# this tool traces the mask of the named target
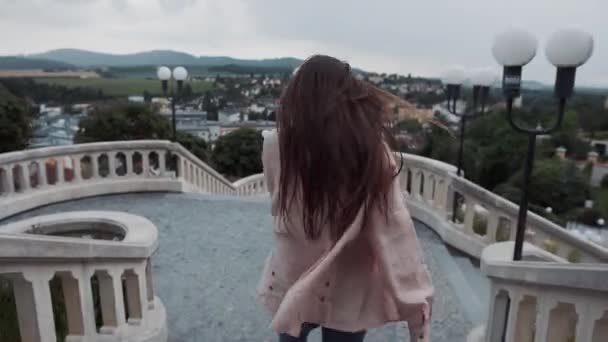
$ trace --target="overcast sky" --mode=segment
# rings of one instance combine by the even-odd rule
[[[0,55],[24,54],[68,47],[115,53],[135,52],[153,49],[173,49],[199,55],[225,55],[244,58],[262,58],[286,56],[305,57],[314,53],[325,53],[347,60],[353,65],[371,71],[409,73],[426,76],[439,76],[445,69],[455,65],[468,67],[493,66],[499,72],[490,52],[493,35],[512,26],[524,28],[539,36],[540,46],[536,59],[524,70],[524,78],[552,83],[555,71],[546,61],[543,45],[550,33],[560,28],[579,28],[591,32],[595,38],[595,55],[578,73],[579,85],[608,85],[608,0],[602,0],[42,0],[0,0]]]

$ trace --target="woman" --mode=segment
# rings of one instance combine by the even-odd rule
[[[323,342],[363,342],[366,330],[384,325],[389,322],[407,321],[413,341],[427,338],[431,308],[432,288],[429,275],[423,262],[413,224],[405,205],[397,175],[400,170],[388,147],[384,124],[387,120],[386,99],[387,94],[355,78],[348,65],[332,57],[318,55],[310,58],[298,69],[281,97],[276,131],[265,133],[263,163],[267,186],[272,197],[272,213],[274,220],[275,252],[268,258],[258,290],[259,299],[273,314],[272,328],[279,333],[279,342],[304,342],[310,330],[322,325]]]

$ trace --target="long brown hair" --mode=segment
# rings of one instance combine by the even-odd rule
[[[380,90],[355,78],[348,64],[329,56],[315,55],[306,60],[291,79],[281,97],[277,121],[280,151],[280,166],[279,210],[282,217],[287,217],[294,199],[298,198],[302,204],[302,223],[306,237],[311,240],[319,239],[325,226],[329,228],[332,240],[337,241],[363,208],[363,223],[365,228],[370,208],[379,208],[386,213],[389,189],[397,171],[391,160],[390,151],[387,146],[388,137],[384,125],[387,120],[386,102]]]

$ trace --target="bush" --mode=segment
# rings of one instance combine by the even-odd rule
[[[548,239],[543,241],[543,248],[547,251],[553,254],[556,254],[558,250],[558,245],[557,241],[556,241]]]
[[[241,128],[221,137],[217,140],[211,155],[211,160],[215,168],[221,173],[229,177],[235,177],[239,178],[262,172],[262,163],[261,159],[263,140],[261,133],[255,130],[247,128]]]
[[[572,263],[579,263],[581,259],[581,255],[580,251],[576,249],[572,249],[569,253],[567,257],[567,260]]]

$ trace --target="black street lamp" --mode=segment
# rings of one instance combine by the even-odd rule
[[[530,62],[536,54],[537,44],[537,39],[526,31],[512,30],[501,34],[496,37],[492,48],[493,54],[498,63],[504,67],[502,87],[506,102],[506,107],[508,120],[513,129],[528,135],[528,151],[524,166],[524,174],[517,226],[513,260],[521,260],[525,235],[528,206],[528,198],[530,177],[533,166],[536,143],[536,136],[549,134],[560,128],[564,113],[567,100],[573,93],[575,78],[576,68],[584,64],[591,56],[593,49],[593,38],[585,32],[570,30],[559,31],[551,36],[546,47],[546,54],[550,62],[557,67],[557,72],[554,91],[558,104],[557,118],[554,124],[549,128],[545,128],[539,123],[534,127],[523,125],[514,120],[513,113],[513,101],[520,95],[522,67]]]
[[[176,103],[178,95],[180,94],[183,87],[183,82],[188,78],[188,71],[182,66],[177,67],[171,71],[167,66],[160,66],[157,71],[157,77],[161,80],[163,93],[166,97],[169,89],[169,94],[171,98],[172,124],[172,141],[177,142],[176,131]],[[170,150],[168,154],[170,160],[170,164],[175,172],[176,177],[179,176],[179,171],[177,165],[177,158],[171,154]],[[171,82],[171,86],[169,88],[169,81],[174,80],[175,82]]]
[[[466,109],[461,112],[457,111],[457,104],[460,96],[461,86],[465,78],[465,73],[460,69],[454,69],[445,74],[443,81],[446,86],[447,108],[448,112],[460,118],[459,127],[460,132],[458,159],[457,162],[457,175],[460,177],[463,169],[464,145],[465,131],[467,119],[472,119],[477,116],[485,113],[487,99],[489,94],[490,87],[494,80],[493,74],[487,70],[481,70],[475,73],[471,80],[473,84],[472,92],[473,98],[472,109]],[[455,222],[458,203],[455,193],[454,195],[452,214],[452,220]]]
[[[168,89],[170,90],[169,94],[171,98],[172,122],[172,139],[175,143],[176,139],[176,104],[177,98],[181,92],[183,87],[183,82],[187,79],[188,75],[187,71],[184,67],[178,66],[172,72],[167,66],[162,66],[158,68],[157,73],[158,78],[161,80],[163,93],[166,97]],[[171,86],[169,88],[169,81],[175,80],[177,90],[174,87],[174,82],[171,82]]]

